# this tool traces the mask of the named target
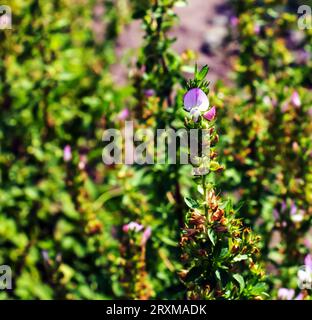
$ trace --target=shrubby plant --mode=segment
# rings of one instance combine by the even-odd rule
[[[186,285],[189,299],[236,299],[240,298],[261,299],[267,296],[266,287],[263,281],[264,272],[258,262],[259,250],[257,245],[260,238],[254,235],[250,228],[244,226],[243,221],[236,217],[237,213],[230,200],[225,201],[221,199],[209,178],[211,173],[223,171],[223,167],[218,163],[216,145],[219,139],[215,129],[216,107],[209,107],[209,101],[206,95],[209,91],[208,84],[204,79],[209,69],[205,66],[200,72],[195,71],[195,79],[188,83],[188,91],[184,98],[184,108],[190,113],[191,117],[186,117],[185,126],[189,129],[198,128],[208,131],[207,142],[210,147],[210,162],[206,163],[208,165],[207,169],[195,178],[198,190],[197,198],[186,198],[186,203],[190,207],[185,219],[185,226],[183,230],[180,243],[183,253],[181,257],[185,265],[185,269],[180,272],[181,279]],[[202,157],[207,156],[202,153]]]
[[[234,190],[244,204],[240,212],[247,222],[263,235],[262,257],[265,261],[274,288],[283,287],[295,289],[299,295],[296,279],[299,266],[303,265],[304,258],[312,248],[306,245],[311,224],[311,149],[311,100],[310,77],[306,76],[311,67],[309,56],[311,49],[309,43],[311,35],[308,29],[305,33],[297,30],[297,15],[287,11],[288,1],[266,1],[259,3],[252,1],[233,1],[236,9],[237,30],[240,47],[240,54],[235,67],[237,73],[236,80],[240,89],[226,93],[225,103],[223,129],[226,136],[224,152],[224,159],[228,168],[224,186],[229,191]]]
[[[11,265],[13,276],[13,291],[0,291],[1,298],[36,299],[78,299],[111,297],[110,280],[107,264],[107,227],[102,218],[106,211],[95,204],[109,178],[109,168],[104,168],[101,162],[101,147],[98,142],[112,103],[121,104],[122,94],[113,88],[108,66],[115,60],[111,49],[113,38],[110,34],[108,41],[96,42],[96,30],[92,29],[92,11],[81,1],[61,1],[45,2],[33,0],[27,2],[11,1],[10,5],[14,14],[14,28],[0,33],[1,60],[0,72],[1,76],[0,93],[1,112],[0,123],[1,151],[0,160],[1,180],[0,203],[0,264]],[[108,11],[106,27],[117,17],[112,6]],[[89,6],[94,7],[96,1],[90,1]]]
[[[206,80],[208,68],[196,69],[194,78],[186,82],[185,78],[194,62],[195,54],[189,51],[179,55],[173,51],[170,32],[177,22],[175,7],[187,3],[175,0],[104,0],[10,1],[14,15],[12,30],[0,30],[0,182],[0,264],[12,267],[12,291],[0,291],[0,298],[7,299],[243,299],[311,299],[310,291],[299,283],[307,285],[308,272],[311,268],[312,149],[311,140],[311,29],[298,30],[294,1],[271,1],[232,0],[231,34],[237,41],[239,52],[234,58],[234,81],[228,87],[218,82],[211,91]],[[102,162],[103,132],[108,129],[124,130],[126,120],[133,121],[135,130],[155,129],[197,129],[207,133],[197,140],[203,157],[192,159],[192,166],[166,164],[142,165],[106,164]],[[141,20],[144,36],[135,65],[129,64],[129,78],[127,85],[121,86],[111,68],[117,61],[115,49],[118,37],[125,25],[135,19]]]

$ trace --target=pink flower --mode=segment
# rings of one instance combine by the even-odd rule
[[[185,110],[189,112],[193,109],[195,108],[202,112],[207,111],[209,107],[209,101],[207,96],[201,89],[197,88],[194,88],[190,90],[184,95],[184,106]]]
[[[293,296],[294,298],[295,291],[293,289],[281,288],[278,291],[278,299],[281,300],[292,300]]]
[[[304,64],[308,63],[308,62],[310,58],[310,53],[303,49],[302,49],[298,51],[297,56],[297,60],[300,64]]]
[[[305,266],[310,269],[312,270],[312,255],[310,254],[309,254],[305,257],[304,262]]]
[[[294,91],[291,97],[291,101],[294,106],[298,108],[299,107],[301,106],[301,100],[299,95],[297,91]]]
[[[117,117],[119,119],[117,120],[123,121],[127,119],[129,117],[130,113],[129,109],[127,108],[124,109],[119,113]]]
[[[255,24],[254,27],[254,31],[256,35],[260,35],[259,34],[261,30],[261,27],[257,24]]]
[[[123,225],[122,230],[123,232],[127,233],[129,230],[129,226],[130,225],[127,224]]]
[[[278,220],[279,218],[279,213],[277,209],[273,209],[273,216],[275,220]]]
[[[72,158],[71,146],[70,145],[66,145],[64,148],[63,153],[63,158],[65,162],[69,162]]]
[[[239,23],[239,19],[235,16],[231,16],[230,19],[230,23],[232,27],[236,27]]]
[[[124,232],[128,232],[129,230],[131,231],[138,232],[142,230],[143,228],[143,226],[142,225],[137,223],[138,222],[131,222],[128,224],[124,225],[122,229]]]
[[[294,202],[292,202],[290,210],[290,217],[293,222],[297,222],[298,223],[302,221],[303,221],[304,217],[304,211],[302,210],[298,210]]]
[[[211,121],[215,118],[216,114],[216,107],[212,107],[209,111],[204,114],[204,118],[209,121]]]
[[[151,89],[148,89],[144,91],[144,95],[147,97],[151,97],[155,95],[155,90]]]
[[[86,155],[80,155],[79,158],[78,168],[81,170],[84,170],[86,166],[87,162],[87,158]]]
[[[302,292],[300,293],[299,293],[295,299],[296,300],[303,300],[304,298],[304,296]]]
[[[295,215],[297,212],[297,208],[294,202],[292,202],[291,205],[290,211],[290,215]]]
[[[311,249],[312,247],[312,243],[309,238],[305,238],[303,242],[305,246],[309,249]]]
[[[148,239],[150,238],[152,231],[150,227],[147,227],[144,232],[142,237],[141,244],[141,245],[145,245]]]

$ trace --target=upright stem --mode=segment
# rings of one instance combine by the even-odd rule
[[[203,175],[202,178],[203,195],[204,205],[205,216],[208,217],[208,213],[207,200],[207,192],[206,181],[207,175]]]

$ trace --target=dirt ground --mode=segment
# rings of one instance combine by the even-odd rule
[[[223,43],[221,47],[219,43],[224,34],[228,32],[230,9],[225,0],[189,0],[187,6],[175,9],[180,19],[179,25],[173,30],[172,35],[178,39],[173,48],[180,54],[188,48],[198,53],[198,65],[208,64],[210,67],[209,79],[213,84],[216,80],[221,79],[226,82],[229,82],[228,74],[231,68],[230,57],[233,50],[233,43]],[[130,56],[136,57],[136,49],[139,48],[143,38],[143,34],[138,21],[135,21],[126,27],[117,42],[116,54],[120,62],[112,67],[112,71],[116,83],[123,84],[127,78],[127,68],[123,63],[123,57]],[[216,43],[216,48],[211,50],[209,44]]]

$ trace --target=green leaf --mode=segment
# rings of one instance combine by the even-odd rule
[[[205,65],[200,71],[198,74],[198,80],[201,81],[206,77],[209,71],[209,69],[208,65]]]
[[[216,277],[220,282],[221,280],[221,276],[219,270],[216,270],[215,273]]]
[[[251,294],[255,296],[259,295],[263,295],[265,296],[269,295],[265,292],[267,289],[267,287],[265,283],[258,283],[258,284],[252,287],[250,291]]]
[[[240,288],[240,293],[244,290],[245,286],[245,282],[243,277],[239,274],[234,274],[233,277],[239,284]]]
[[[193,66],[192,66],[185,65],[181,67],[181,71],[186,73],[193,74],[194,70]]]
[[[208,236],[214,247],[216,243],[216,235],[214,231],[212,230],[214,229],[208,229]]]
[[[195,199],[185,197],[184,200],[186,204],[189,208],[194,209],[199,208],[199,205],[196,200],[193,200]]]
[[[174,241],[171,239],[165,236],[159,236],[159,239],[164,243],[168,245],[173,247],[177,247],[178,245],[176,241]]]

